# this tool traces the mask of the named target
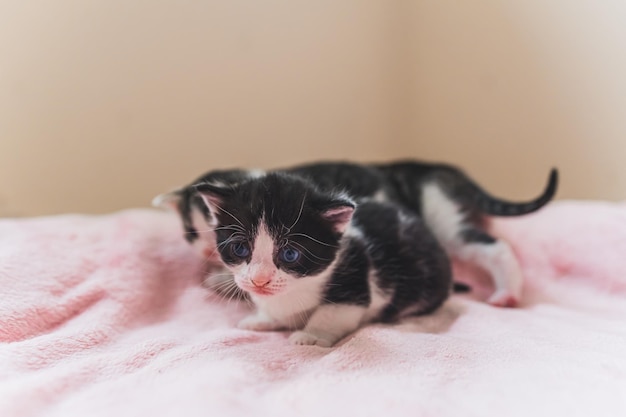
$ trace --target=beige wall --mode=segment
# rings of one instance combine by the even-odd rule
[[[146,205],[154,194],[187,181],[206,169],[236,165],[267,167],[320,158],[387,159],[410,156],[445,160],[461,164],[492,191],[511,198],[532,197],[542,186],[549,167],[557,164],[563,172],[561,197],[623,199],[626,194],[626,173],[622,168],[626,144],[626,5],[609,0],[482,1],[441,1],[377,0],[228,2],[132,1],[58,1],[0,2],[0,213],[27,215],[67,212],[105,212],[125,207]]]
[[[610,0],[523,0],[428,1],[404,2],[409,6],[410,26],[408,65],[413,76],[411,85],[410,128],[401,147],[411,154],[461,163],[490,189],[502,195],[521,198],[533,195],[545,180],[548,167],[555,165],[561,169],[562,179],[559,196],[565,198],[626,199],[626,16],[626,2]]]

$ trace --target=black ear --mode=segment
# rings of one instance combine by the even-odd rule
[[[219,183],[201,183],[193,185],[198,195],[200,195],[214,219],[224,202],[233,195],[235,191],[232,186]]]
[[[339,233],[344,233],[350,222],[356,208],[356,204],[348,200],[335,200],[326,206],[321,213],[322,217],[332,223],[335,230]]]

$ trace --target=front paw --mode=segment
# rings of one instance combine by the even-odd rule
[[[290,343],[296,345],[315,345],[323,347],[331,347],[334,343],[331,341],[320,337],[304,331],[297,331],[292,334],[289,338]]]
[[[238,328],[246,330],[261,331],[267,331],[280,330],[282,326],[278,323],[270,318],[255,315],[253,316],[249,316],[245,318],[238,323]]]

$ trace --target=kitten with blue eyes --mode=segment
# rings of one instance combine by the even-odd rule
[[[256,313],[240,322],[238,327],[255,330],[296,330],[290,337],[291,343],[329,347],[365,323],[376,321],[390,322],[408,315],[426,314],[438,308],[450,294],[452,285],[450,265],[446,254],[419,218],[393,204],[364,199],[358,205],[349,197],[322,191],[303,178],[285,173],[271,173],[265,175],[248,177],[240,182],[208,182],[197,184],[195,188],[210,213],[209,225],[214,232],[217,248],[225,267],[231,272],[238,287],[247,293],[258,309]]]
[[[507,242],[488,233],[484,223],[491,216],[519,216],[538,210],[550,201],[556,193],[558,182],[558,172],[553,168],[543,192],[537,198],[524,202],[511,202],[493,196],[487,193],[460,169],[452,165],[414,161],[399,161],[381,164],[359,164],[347,162],[324,162],[302,165],[269,172],[289,174],[301,178],[324,192],[331,193],[339,189],[345,191],[357,203],[372,200],[391,203],[413,216],[418,216],[444,249],[449,257],[471,263],[487,271],[493,279],[495,290],[488,300],[491,305],[502,307],[515,307],[521,298],[523,278],[518,262],[513,251]],[[199,183],[234,184],[263,176],[262,171],[234,169],[210,171],[189,185],[156,198],[153,203],[158,206],[165,206],[175,209],[181,218],[187,241],[194,245],[204,257],[214,252],[215,245],[215,234],[209,225],[213,220],[210,212],[203,200],[196,192],[195,185]],[[213,275],[208,278],[209,286],[218,290],[223,287],[230,294],[232,280],[225,276]]]

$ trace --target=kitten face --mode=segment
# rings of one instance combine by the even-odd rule
[[[351,201],[323,194],[301,179],[281,174],[270,174],[257,178],[252,178],[237,185],[204,184],[196,186],[212,214],[218,249],[224,263],[233,273],[237,285],[247,292],[260,296],[268,296],[289,292],[300,286],[302,280],[323,273],[335,259],[342,234],[349,223],[355,206]]]

